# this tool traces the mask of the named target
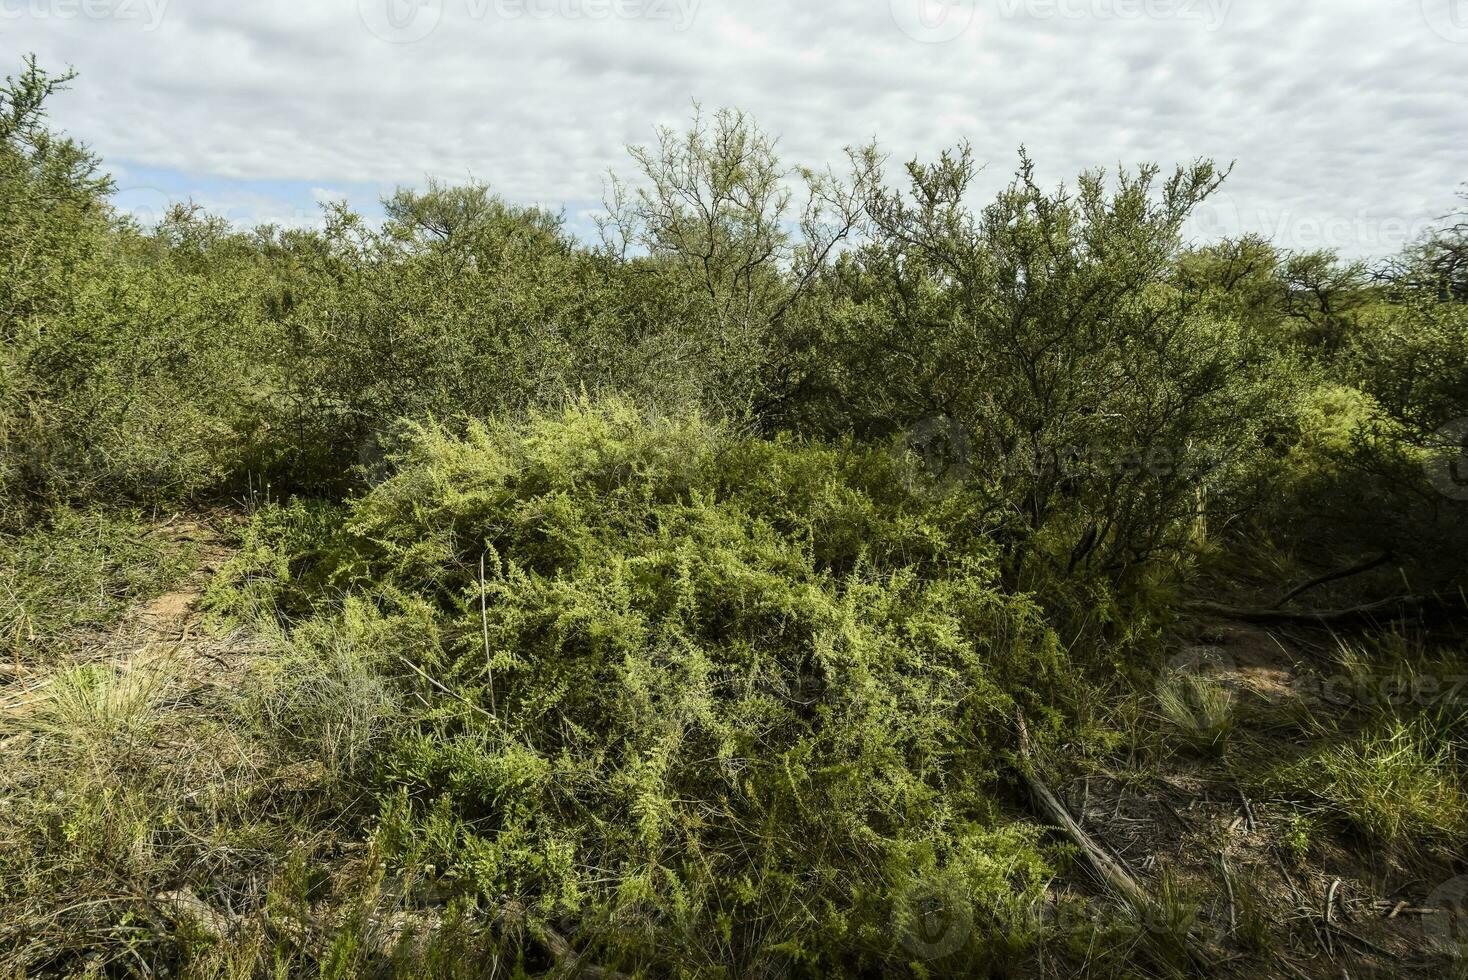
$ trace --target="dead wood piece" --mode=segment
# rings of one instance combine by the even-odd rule
[[[1060,829],[1078,846],[1099,878],[1114,892],[1120,895],[1141,914],[1156,907],[1156,903],[1148,891],[1139,884],[1120,859],[1114,856],[1093,839],[1072,817],[1060,800],[1040,778],[1035,770],[1027,726],[1022,711],[1016,708],[1016,721],[1020,753],[1019,772],[1043,816]],[[1217,958],[1190,936],[1185,941],[1187,953],[1196,969],[1212,974],[1218,964]]]
[[[1441,910],[1434,908],[1415,907],[1403,899],[1395,902],[1380,900],[1372,903],[1372,909],[1379,911],[1386,912],[1385,918],[1389,920],[1395,919],[1402,915],[1435,915]]]
[[[1185,607],[1191,611],[1254,624],[1288,624],[1325,626],[1386,621],[1433,613],[1468,610],[1468,604],[1461,596],[1454,595],[1397,596],[1349,608],[1334,610],[1300,611],[1238,607],[1203,601],[1186,602]]]
[[[1257,828],[1257,823],[1251,803],[1251,802],[1240,788],[1239,793],[1243,806],[1246,819],[1245,826],[1248,831],[1253,833]]]
[[[192,892],[185,889],[180,889],[163,893],[155,897],[154,903],[165,917],[176,924],[189,923],[211,938],[217,940],[225,938],[235,929],[236,919],[227,913],[213,908]]]
[[[1230,925],[1230,935],[1234,934],[1237,930],[1236,898],[1226,854],[1220,853],[1219,858],[1220,867],[1228,895],[1228,909]]]
[[[587,963],[565,938],[547,925],[531,922],[522,904],[512,901],[504,905],[497,919],[501,923],[508,921],[522,924],[545,947],[557,964],[557,968],[567,976],[595,980],[631,980],[630,976],[616,970]]]
[[[1028,732],[1022,713],[1016,712],[1022,762],[1020,773],[1043,815],[1052,823],[1064,831],[1080,849],[1103,882],[1136,906],[1145,908],[1153,904],[1149,893],[1139,885],[1122,863],[1103,848],[1074,820],[1061,802],[1035,773],[1032,763]]]
[[[1389,550],[1372,559],[1316,577],[1304,583],[1287,593],[1275,603],[1275,608],[1281,608],[1295,598],[1321,585],[1362,574],[1375,569],[1393,560],[1394,556]]]

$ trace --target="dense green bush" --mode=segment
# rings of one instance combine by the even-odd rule
[[[554,213],[505,203],[480,184],[396,191],[380,228],[333,204],[320,231],[235,230],[187,206],[148,230],[112,214],[98,161],[81,145],[47,131],[43,105],[63,84],[31,63],[0,94],[7,216],[0,234],[5,343],[0,355],[0,499],[12,523],[37,504],[111,496],[149,503],[261,488],[337,496],[371,485],[410,426],[561,406],[582,396],[622,396],[672,414],[692,406],[750,431],[907,442],[983,499],[1006,587],[1081,595],[1134,591],[1161,567],[1181,567],[1208,533],[1252,526],[1251,535],[1340,525],[1318,502],[1372,499],[1402,527],[1342,537],[1342,553],[1367,549],[1424,519],[1424,452],[1453,460],[1452,425],[1463,416],[1463,305],[1445,281],[1463,233],[1450,228],[1404,254],[1384,284],[1328,253],[1287,254],[1254,237],[1188,250],[1183,223],[1224,177],[1209,164],[1082,175],[1074,188],[1042,189],[1025,154],[1012,184],[977,211],[966,198],[976,168],[967,149],[910,168],[908,192],[882,186],[877,148],[852,149],[847,174],[786,166],[770,137],[740,112],[697,113],[687,133],[662,130],[655,146],[632,148],[637,181],[611,181],[599,245],[577,243]],[[1318,474],[1297,469],[1311,434],[1311,394],[1348,385],[1381,408]],[[1407,559],[1434,586],[1450,577],[1437,554]],[[1462,501],[1450,498],[1431,526],[1450,526]]]
[[[156,229],[143,230],[114,214],[106,199],[112,184],[86,148],[45,130],[43,103],[71,77],[52,78],[30,61],[23,72],[0,87],[0,275],[0,520],[16,521],[29,508],[55,501],[174,500],[221,485],[241,466],[240,440],[260,371],[251,363],[252,257],[240,252],[236,235],[221,222],[180,207]]]
[[[387,202],[388,222],[375,231],[342,207],[332,210],[322,233],[276,235],[276,279],[265,298],[268,326],[271,397],[267,408],[274,454],[266,469],[297,484],[338,489],[351,485],[351,476],[370,476],[391,446],[399,421],[522,409],[567,395],[576,376],[570,342],[595,295],[583,263],[551,214],[508,207],[479,186],[448,188],[435,186],[420,195],[403,190]]]
[[[1217,304],[1206,304],[1175,281],[1183,221],[1223,178],[1207,163],[1198,163],[1161,180],[1154,166],[1117,176],[1113,191],[1103,173],[1082,174],[1077,191],[1038,187],[1032,160],[1023,155],[1013,184],[977,214],[965,202],[976,166],[967,148],[930,165],[910,164],[911,194],[879,189],[869,203],[875,237],[843,267],[854,302],[834,323],[824,405],[802,424],[821,426],[843,418],[865,435],[919,430],[937,420],[951,426],[974,483],[986,488],[993,511],[1007,517],[1000,534],[1010,583],[1034,583],[1054,573],[1124,579],[1151,560],[1179,554],[1207,509],[1207,493],[1227,488],[1236,458],[1250,455],[1262,430],[1283,407],[1263,382],[1258,337]]]
[[[679,961],[692,970],[730,963],[753,972],[776,963],[894,965],[916,953],[893,941],[908,904],[938,891],[962,897],[973,935],[959,936],[944,967],[1008,956],[1028,935],[1024,910],[1037,900],[1049,867],[1032,828],[1006,820],[999,806],[1016,707],[1023,706],[1039,735],[1058,730],[1060,705],[1074,681],[1063,652],[1032,601],[1003,593],[975,499],[961,494],[935,500],[913,490],[909,468],[887,450],[741,438],[695,418],[648,420],[623,403],[512,422],[474,423],[462,438],[427,429],[410,440],[391,477],[352,505],[345,527],[310,575],[319,593],[341,596],[296,630],[300,643],[347,642],[410,683],[422,672],[451,691],[418,684],[438,706],[380,756],[383,845],[403,867],[425,868],[486,901],[512,895],[543,916],[607,925],[581,931],[601,955],[623,963]]]

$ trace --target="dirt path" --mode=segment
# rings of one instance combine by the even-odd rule
[[[227,535],[228,524],[238,519],[227,512],[213,512],[175,517],[154,527],[153,532],[166,544],[191,550],[195,557],[193,570],[167,593],[134,605],[114,624],[82,633],[69,643],[66,658],[48,668],[10,666],[0,681],[0,723],[20,720],[48,697],[48,688],[58,671],[91,664],[106,664],[122,673],[140,669],[162,672],[187,687],[234,686],[242,678],[259,646],[240,635],[216,636],[204,628],[200,601],[215,573],[235,554]]]

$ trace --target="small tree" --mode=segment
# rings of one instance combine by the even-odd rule
[[[964,201],[977,171],[967,145],[928,164],[909,164],[910,193],[880,189],[869,202],[878,240],[862,251],[851,276],[859,306],[840,332],[839,391],[858,428],[900,430],[935,415],[955,420],[966,431],[974,479],[987,488],[1008,554],[1008,571],[1017,581],[1033,555],[1061,571],[1089,567],[1115,576],[1181,544],[1220,459],[1243,442],[1262,413],[1260,393],[1246,378],[1248,333],[1180,289],[1175,277],[1183,223],[1192,208],[1215,190],[1225,175],[1202,161],[1162,179],[1155,165],[1118,174],[1112,191],[1103,172],[1083,173],[1075,190],[1044,191],[1035,180],[1033,161],[1022,151],[1015,179],[992,204],[975,214]]]
[[[721,109],[709,120],[698,107],[687,133],[660,128],[655,147],[629,147],[640,178],[634,186],[612,175],[600,227],[604,254],[615,258],[629,274],[627,319],[636,324],[654,316],[669,327],[653,330],[667,359],[692,365],[701,379],[697,396],[716,411],[757,421],[798,387],[805,374],[795,366],[808,338],[797,324],[799,308],[835,258],[861,228],[866,200],[880,162],[873,148],[849,151],[849,174],[782,165],[775,142],[743,112]]]

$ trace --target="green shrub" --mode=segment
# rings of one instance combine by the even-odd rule
[[[1162,715],[1179,735],[1193,747],[1206,753],[1223,754],[1229,737],[1237,723],[1234,692],[1222,683],[1205,675],[1182,671],[1165,677],[1159,687],[1157,697]]]
[[[143,229],[116,214],[106,199],[114,185],[87,147],[46,128],[46,103],[72,76],[51,77],[29,58],[23,71],[0,84],[0,355],[0,526],[13,525],[49,502],[171,502],[224,485],[241,467],[262,370],[253,357],[255,271],[252,258],[227,223],[190,208],[177,208],[155,229]]]
[[[998,801],[1016,706],[1023,706],[1045,736],[1061,723],[1055,707],[1072,685],[1065,656],[1032,601],[999,590],[995,555],[972,499],[915,494],[899,461],[883,450],[737,437],[694,417],[653,420],[615,402],[516,423],[473,423],[462,437],[424,429],[408,445],[391,477],[350,506],[347,530],[319,575],[321,596],[346,595],[295,631],[298,641],[320,650],[334,633],[365,638],[378,664],[414,685],[435,707],[396,740],[381,764],[382,844],[402,867],[427,868],[468,895],[522,898],[538,915],[594,924],[578,935],[608,961],[752,969],[781,962],[894,968],[937,947],[904,947],[893,924],[934,888],[963,897],[964,936],[941,944],[943,968],[1007,955],[1029,935],[1022,912],[1038,898],[1049,870],[1034,829],[1004,820]],[[259,521],[276,527],[293,519],[265,512]]]
[[[276,624],[278,619],[296,617],[310,612],[312,588],[321,584],[313,572],[321,565],[323,556],[330,551],[344,512],[341,506],[327,502],[309,502],[295,498],[284,505],[266,505],[253,514],[251,520],[241,528],[236,552],[219,570],[206,591],[201,605],[217,622],[234,621],[262,628]]]
[[[376,656],[372,617],[357,615],[361,607],[351,606],[343,618],[341,628],[323,629],[313,623],[299,631],[288,655],[267,661],[252,677],[240,714],[260,731],[268,742],[285,747],[292,755],[316,758],[332,781],[357,785],[373,764],[375,752],[383,745],[401,711],[396,696],[384,679]]]
[[[1325,814],[1355,830],[1373,845],[1411,852],[1429,852],[1455,846],[1467,829],[1468,797],[1454,744],[1437,738],[1430,724],[1397,720],[1385,722],[1338,745],[1314,752],[1299,762],[1281,768],[1271,778],[1271,784],[1307,794],[1322,805]]]

